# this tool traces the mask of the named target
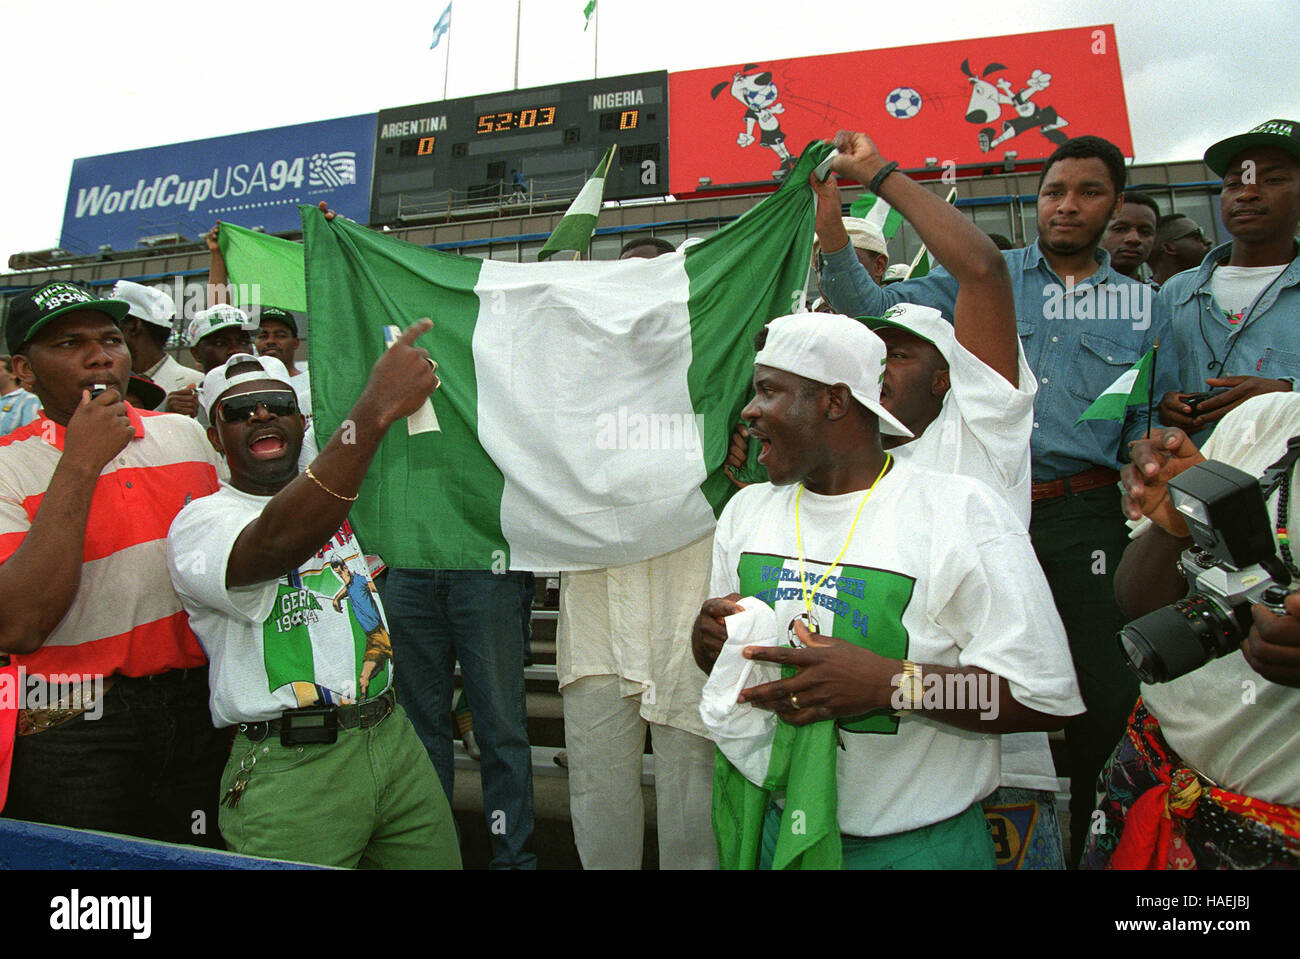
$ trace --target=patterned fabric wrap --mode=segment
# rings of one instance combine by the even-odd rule
[[[1236,794],[1210,784],[1185,765],[1164,739],[1158,723],[1139,698],[1131,716],[1128,729],[1098,779],[1099,805],[1080,867],[1087,869],[1258,869],[1300,868],[1300,808],[1279,805]]]

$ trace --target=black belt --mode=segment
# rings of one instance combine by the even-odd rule
[[[338,729],[360,728],[365,729],[377,725],[392,713],[396,705],[395,690],[391,686],[378,697],[363,702],[339,706],[336,711]],[[278,734],[281,726],[281,719],[238,724],[240,731],[251,741],[256,743],[261,742],[273,734]]]

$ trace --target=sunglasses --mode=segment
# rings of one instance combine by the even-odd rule
[[[241,394],[219,401],[217,408],[218,414],[225,423],[232,424],[243,422],[255,414],[257,407],[261,406],[269,413],[276,416],[288,416],[298,413],[299,409],[295,394],[291,391],[263,391]]]
[[[1184,238],[1193,237],[1202,242],[1209,242],[1202,229],[1199,227],[1173,238],[1169,242],[1177,242]]]

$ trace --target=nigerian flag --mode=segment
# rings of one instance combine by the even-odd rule
[[[398,424],[386,434],[350,516],[360,539],[391,566],[457,569],[559,569],[622,565],[667,553],[706,535],[734,489],[722,469],[731,430],[752,391],[753,335],[768,321],[800,307],[813,237],[814,201],[808,174],[831,147],[814,142],[776,193],[689,250],[651,259],[522,263],[478,260],[419,247],[303,206],[314,425],[322,446],[345,419],[384,346],[384,327],[432,317],[436,327],[419,341],[438,362],[442,386],[431,399],[442,431],[414,433]]]
[[[1137,363],[1103,391],[1100,395],[1080,416],[1075,425],[1087,420],[1124,420],[1129,407],[1147,405],[1150,400],[1151,379],[1156,347],[1152,347]]]
[[[591,237],[596,227],[602,203],[606,175],[618,145],[612,145],[570,206],[538,255],[538,261],[544,261],[559,251],[585,252],[589,249]]]
[[[875,195],[868,192],[850,204],[850,215],[864,219],[879,228],[886,239],[891,239],[897,232],[904,220],[902,214],[892,208],[886,201]]]

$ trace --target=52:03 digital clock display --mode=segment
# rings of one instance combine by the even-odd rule
[[[476,133],[481,134],[536,128],[554,125],[557,108],[553,105],[548,105],[512,111],[497,112],[479,115],[476,122]]]

